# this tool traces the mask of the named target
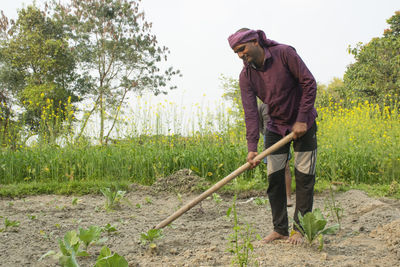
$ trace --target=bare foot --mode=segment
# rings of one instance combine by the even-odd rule
[[[302,243],[303,241],[303,237],[300,232],[297,232],[297,231],[289,237],[287,241],[287,242],[292,244],[294,245],[298,245]]]
[[[293,202],[292,202],[291,198],[287,198],[287,207],[292,207],[293,206]]]
[[[262,238],[261,243],[266,244],[271,242],[275,240],[284,239],[284,240],[288,239],[288,236],[285,236],[278,233],[274,231],[272,232],[263,239]]]

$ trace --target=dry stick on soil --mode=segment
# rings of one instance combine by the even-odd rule
[[[163,228],[168,225],[173,221],[178,218],[184,213],[216,191],[233,179],[245,171],[250,168],[250,164],[248,162],[243,165],[224,178],[218,182],[213,186],[193,200],[181,208],[166,219],[153,228],[158,229]],[[261,160],[267,156],[280,148],[284,145],[290,142],[293,138],[293,133],[289,134],[276,143],[256,156],[254,160]]]

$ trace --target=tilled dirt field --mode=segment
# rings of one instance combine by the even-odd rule
[[[191,192],[201,178],[191,175],[189,171],[181,171],[176,174],[158,181],[151,188],[133,185],[127,196],[132,205],[124,205],[116,211],[108,212],[104,210],[105,198],[101,195],[78,196],[78,204],[72,205],[74,196],[43,195],[14,199],[4,198],[0,200],[0,216],[19,221],[21,226],[0,233],[0,266],[58,266],[57,260],[50,257],[38,261],[41,256],[50,250],[59,250],[56,238],[62,238],[67,231],[76,230],[80,227],[86,228],[92,225],[103,226],[109,223],[119,231],[115,234],[102,234],[109,239],[105,243],[111,250],[125,257],[131,266],[230,266],[233,256],[226,251],[229,243],[228,237],[232,233],[233,221],[226,218],[226,211],[232,204],[233,196],[222,196],[222,201],[218,204],[211,198],[205,200],[173,222],[172,227],[164,228],[164,237],[157,241],[157,247],[154,251],[140,243],[140,234],[152,228],[175,211],[178,207],[196,197],[198,193]],[[325,237],[325,246],[320,252],[315,245],[311,247],[306,244],[296,246],[280,241],[265,245],[254,240],[253,262],[261,266],[400,266],[400,201],[396,200],[371,198],[361,191],[352,190],[344,193],[337,193],[336,199],[344,211],[341,231],[335,235]],[[267,205],[257,205],[249,196],[237,200],[237,209],[241,224],[248,221],[256,233],[263,237],[272,230],[271,215]],[[79,266],[93,266],[99,253],[101,245],[89,247],[90,257],[78,258]],[[316,194],[314,207],[324,209],[327,194]],[[294,207],[290,207],[287,212],[293,217]],[[329,220],[328,225],[334,224]],[[4,228],[1,221],[0,228]]]

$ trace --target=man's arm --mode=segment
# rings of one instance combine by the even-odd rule
[[[259,137],[259,116],[256,97],[254,90],[252,90],[250,83],[244,75],[244,72],[242,72],[239,79],[239,83],[240,87],[242,103],[245,115],[246,132],[246,136],[248,149],[248,153],[247,160],[251,165],[252,168],[258,165],[261,161],[253,161],[254,157],[258,154],[257,152],[257,148]]]
[[[294,134],[294,140],[302,136],[307,130],[307,126],[306,122],[310,112],[313,110],[316,96],[317,86],[316,82],[313,76],[303,61],[300,57],[296,52],[294,48],[288,47],[285,54],[288,68],[294,77],[300,85],[302,89],[302,94],[298,113],[295,124],[293,125],[292,130]]]

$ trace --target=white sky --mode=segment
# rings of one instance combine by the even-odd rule
[[[147,20],[153,23],[153,32],[158,38],[160,44],[168,47],[171,51],[168,63],[182,71],[183,77],[175,80],[178,89],[173,91],[166,97],[158,97],[159,101],[165,98],[178,103],[185,103],[205,101],[209,102],[220,101],[220,97],[223,92],[219,80],[221,74],[236,78],[241,70],[242,62],[231,50],[227,41],[227,37],[238,29],[244,27],[264,30],[268,38],[276,41],[294,46],[318,81],[326,84],[334,77],[342,77],[348,64],[354,59],[347,52],[348,44],[353,46],[358,42],[368,42],[371,38],[382,36],[383,30],[387,28],[386,20],[393,15],[396,10],[400,10],[400,0],[290,0],[207,0],[196,1],[184,0],[142,0],[141,7],[145,12]],[[1,0],[0,9],[9,17],[15,18],[18,9],[33,2],[32,0]],[[39,5],[45,0],[36,0]]]

